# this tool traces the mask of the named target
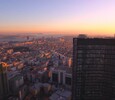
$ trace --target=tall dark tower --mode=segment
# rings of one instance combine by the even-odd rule
[[[114,100],[115,98],[115,39],[93,38],[74,38],[73,41],[73,74],[72,91],[73,97],[72,95],[72,100]]]
[[[0,100],[7,100],[8,92],[9,94],[9,89],[8,82],[6,69],[3,67],[3,64],[0,64]]]

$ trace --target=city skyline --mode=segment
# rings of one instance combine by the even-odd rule
[[[66,0],[60,0],[56,1],[52,0],[26,0],[18,0],[20,1],[12,0],[0,0],[0,17],[0,33],[40,33],[38,32],[45,33],[59,34],[58,33],[68,34],[73,33],[71,34],[84,33],[92,35],[108,35],[113,36],[113,35],[115,32],[115,27],[114,29],[115,23],[115,5],[114,7],[115,1],[113,0],[87,0],[72,0],[74,1]]]

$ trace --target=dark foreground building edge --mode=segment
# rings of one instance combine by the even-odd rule
[[[73,41],[73,69],[72,92],[72,100],[115,100],[115,39],[111,38],[107,39],[108,38],[74,38]]]

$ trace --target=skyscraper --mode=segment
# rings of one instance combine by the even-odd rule
[[[0,100],[6,100],[6,99],[8,95],[9,90],[8,83],[6,70],[3,66],[3,64],[0,64]]]
[[[73,96],[72,100],[114,100],[115,98],[115,39],[93,38],[74,38],[73,41],[73,77],[72,88]]]

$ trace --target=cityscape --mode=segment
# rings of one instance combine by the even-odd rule
[[[43,37],[38,39],[32,40],[34,39],[30,40],[28,36],[26,41],[18,42],[14,41],[6,42],[1,42],[0,44],[1,46],[0,51],[0,58],[1,56],[0,63],[1,61],[0,72],[0,92],[3,98],[0,98],[6,100],[8,96],[8,100],[36,100],[50,100],[47,98],[51,98],[51,100],[60,98],[61,97],[69,99],[71,98],[71,91],[72,71],[72,38],[68,37],[58,38],[52,38],[54,37],[49,38],[45,38]]]
[[[18,0],[20,1],[12,0],[0,0],[0,64],[0,100],[115,100],[115,36],[115,0],[72,0],[74,1],[66,0]]]

